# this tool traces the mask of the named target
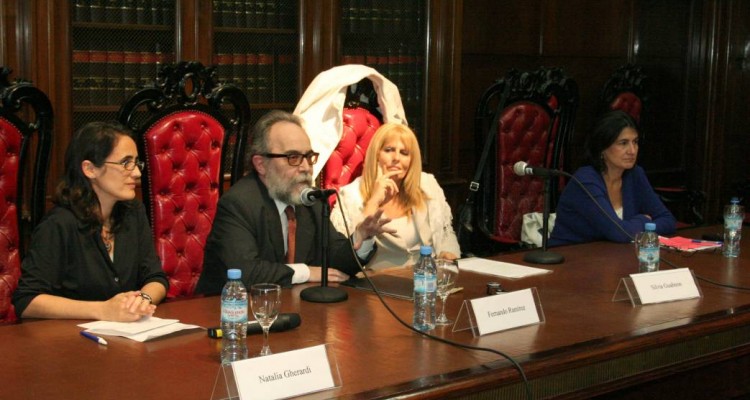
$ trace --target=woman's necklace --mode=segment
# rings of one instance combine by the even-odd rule
[[[108,253],[112,253],[112,251],[114,243],[114,235],[107,227],[103,226],[101,234],[102,240],[106,249]]]

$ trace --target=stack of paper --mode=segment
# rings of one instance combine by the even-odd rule
[[[530,276],[548,273],[552,271],[544,269],[529,267],[521,265],[504,262],[495,261],[476,257],[459,259],[459,266],[461,270],[471,271],[479,273],[514,279]]]
[[[85,328],[87,332],[98,335],[121,336],[133,340],[141,342],[182,330],[200,328],[200,326],[184,324],[175,319],[164,319],[153,317],[146,317],[134,322],[122,322],[98,321],[77,325],[80,327]]]

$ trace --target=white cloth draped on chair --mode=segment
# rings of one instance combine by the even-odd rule
[[[329,158],[339,141],[343,127],[343,121],[342,114],[346,97],[346,91],[350,85],[354,84],[365,78],[370,79],[378,96],[379,108],[385,123],[392,122],[408,125],[398,88],[390,81],[373,68],[357,64],[349,64],[332,68],[317,75],[308,87],[294,110],[294,114],[303,117],[305,129],[310,137],[313,150],[320,153],[319,161],[313,168],[313,180],[317,177]]]

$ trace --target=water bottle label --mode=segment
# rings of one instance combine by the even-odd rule
[[[640,262],[649,263],[654,263],[659,262],[659,247],[643,247],[639,249],[638,258]]]
[[[742,220],[743,219],[738,216],[725,216],[724,220],[725,222],[725,229],[732,230],[740,230],[742,225]]]
[[[246,323],[248,319],[248,305],[247,300],[226,300],[222,302],[221,312],[222,314],[222,322],[241,323]]]
[[[437,278],[433,275],[426,276],[422,275],[416,275],[414,281],[414,291],[418,293],[431,293],[437,291]]]

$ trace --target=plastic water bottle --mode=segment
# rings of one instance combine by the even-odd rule
[[[660,251],[659,246],[659,239],[657,234],[655,231],[656,228],[655,223],[645,223],[645,230],[639,237],[638,248],[639,272],[653,272],[659,270]]]
[[[435,327],[436,313],[437,273],[436,263],[432,255],[432,246],[420,246],[420,259],[414,267],[414,304],[413,327],[421,331],[427,331],[431,330]]]
[[[222,291],[221,298],[221,318],[222,342],[221,363],[229,363],[247,358],[247,348],[246,339],[248,316],[248,297],[246,289],[241,280],[241,270],[237,269],[228,269],[227,274],[228,280]]]
[[[744,218],[744,207],[739,204],[739,199],[734,196],[731,200],[729,205],[725,206],[724,215],[724,231],[723,254],[726,257],[734,258],[739,256],[740,252],[741,231]]]

